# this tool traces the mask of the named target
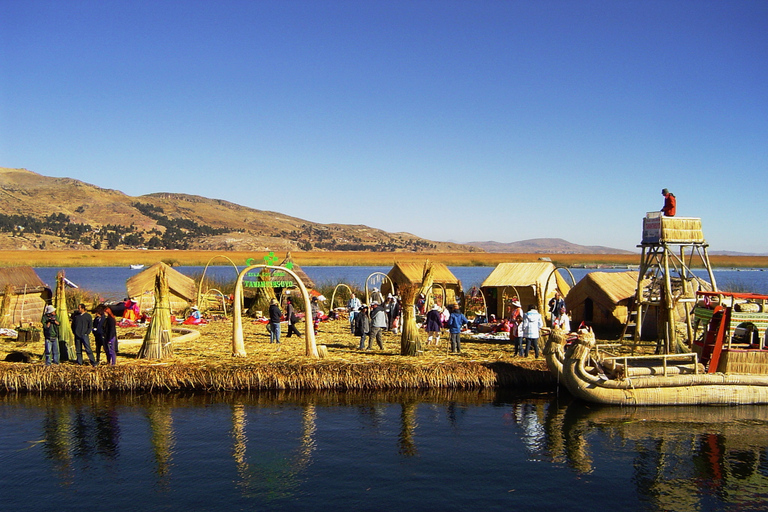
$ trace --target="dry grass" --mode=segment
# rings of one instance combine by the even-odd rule
[[[558,265],[569,266],[581,264],[620,265],[639,264],[639,255],[627,254],[616,255],[554,254],[480,253],[395,253],[365,252],[294,252],[293,259],[302,266],[392,266],[395,261],[406,262],[422,262],[427,259],[450,266],[494,266],[502,262],[524,262],[537,261],[539,257],[548,256]],[[225,255],[242,267],[248,258],[254,258],[257,263],[267,252],[223,251],[166,251],[127,250],[111,251],[36,250],[16,251],[0,251],[0,260],[4,266],[29,265],[35,267],[46,267],[125,266],[142,263],[148,266],[159,261],[164,261],[187,266],[203,266],[214,256]],[[768,267],[768,256],[710,256],[713,266],[720,267],[762,268]],[[228,264],[225,260],[218,258],[212,264]]]
[[[280,345],[270,344],[265,325],[246,322],[244,326],[247,358],[232,358],[232,321],[222,320],[198,327],[202,335],[195,340],[176,344],[173,348],[173,358],[159,363],[136,359],[144,332],[141,328],[121,329],[117,367],[81,367],[68,363],[46,368],[38,358],[36,363],[0,363],[0,390],[61,391],[100,390],[193,390],[216,391],[255,389],[335,389],[482,388],[498,386],[516,386],[552,389],[553,384],[543,359],[524,359],[514,356],[511,345],[464,340],[461,355],[449,355],[447,338],[441,341],[441,347],[426,347],[424,357],[400,356],[400,337],[389,333],[385,334],[385,351],[357,351],[358,338],[351,335],[346,319],[322,323],[316,343],[328,346],[328,358],[316,360],[305,357],[304,338],[283,338]],[[39,358],[43,350],[42,342],[25,344],[0,340],[0,360],[12,350],[29,351]]]

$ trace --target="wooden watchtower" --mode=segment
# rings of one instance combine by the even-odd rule
[[[633,339],[633,353],[642,337],[642,328],[645,317],[652,308],[658,308],[657,354],[674,352],[678,344],[678,337],[675,329],[677,318],[684,317],[689,341],[693,336],[690,312],[696,299],[695,292],[700,286],[717,290],[707,250],[708,246],[703,235],[700,218],[680,217],[663,217],[660,212],[649,212],[643,220],[643,232],[642,243],[638,246],[642,251],[635,297],[629,308],[627,320],[622,336],[624,340]],[[706,282],[693,274],[690,267],[695,263],[701,265],[707,270],[710,282]]]

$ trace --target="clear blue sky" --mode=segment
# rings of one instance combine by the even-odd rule
[[[324,223],[364,224],[389,231],[405,231],[434,240],[511,242],[531,238],[559,237],[578,244],[634,249],[640,241],[642,216],[662,206],[661,188],[668,187],[678,198],[678,216],[701,217],[712,251],[768,252],[768,1],[415,1],[206,1],[68,1],[0,0],[0,166],[26,168],[45,175],[70,177],[137,196],[158,191],[197,194]]]

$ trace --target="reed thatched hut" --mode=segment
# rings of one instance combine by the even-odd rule
[[[21,267],[12,267],[0,268],[0,302],[3,306],[0,320],[7,327],[26,325],[40,322],[45,305],[49,303],[52,297],[52,290],[41,280],[32,267],[23,266]]]
[[[309,290],[315,288],[315,284],[312,280],[300,266],[296,263],[293,260],[290,252],[287,252],[285,259],[279,265],[288,268],[294,272],[302,281],[305,287]]]
[[[431,298],[427,298],[428,302],[436,301],[443,306],[463,301],[463,293],[461,281],[442,263],[430,262],[432,278]],[[387,274],[396,289],[392,290],[388,279],[382,285],[381,291],[385,296],[390,293],[399,295],[398,287],[409,286],[417,288],[421,287],[425,269],[424,263],[412,263],[396,262],[392,269]],[[445,290],[445,297],[441,297],[443,289]]]
[[[588,323],[599,333],[609,333],[613,334],[620,332],[627,320],[629,309],[635,295],[638,279],[638,272],[633,271],[625,272],[591,272],[581,279],[569,292],[565,298],[566,306],[571,316],[571,323],[574,328],[582,322]]]
[[[187,310],[196,298],[196,286],[193,279],[184,275],[162,262],[158,262],[127,280],[126,284],[128,296],[138,303],[142,311],[150,311],[154,308],[155,300],[155,280],[158,273],[162,268],[165,272],[169,290],[169,303],[171,312],[175,313]]]
[[[494,313],[499,319],[508,316],[512,302],[516,297],[520,302],[524,310],[531,304],[535,305],[541,314],[546,317],[547,303],[558,292],[564,297],[571,288],[557,271],[554,263],[541,261],[523,263],[500,263],[491,273],[481,285],[481,289],[485,297],[489,315]]]

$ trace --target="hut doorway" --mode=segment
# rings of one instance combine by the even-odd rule
[[[587,298],[584,302],[584,306],[583,321],[590,323],[594,321],[594,304],[592,298]]]

